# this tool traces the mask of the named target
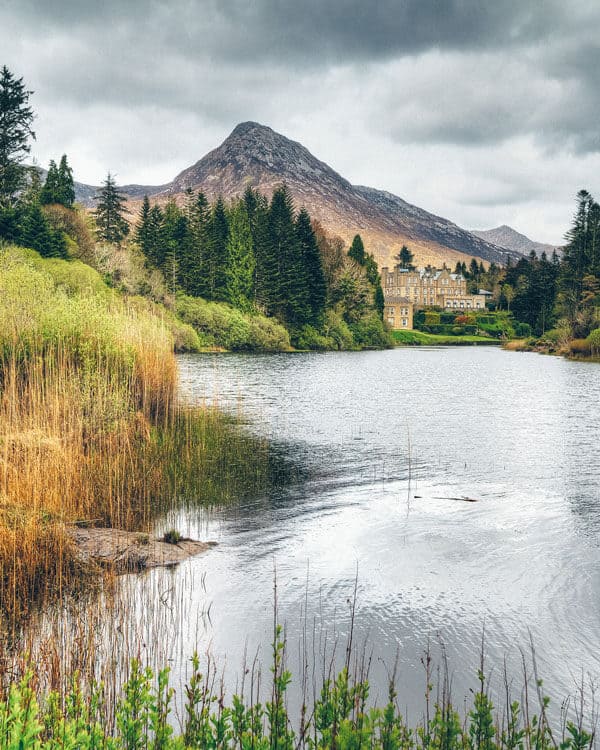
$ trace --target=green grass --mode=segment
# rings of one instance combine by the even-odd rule
[[[55,691],[37,696],[33,676],[30,672],[19,682],[13,682],[0,704],[0,750],[184,750],[191,747],[218,750],[553,750],[589,750],[595,745],[594,728],[586,726],[580,712],[571,720],[551,725],[547,713],[549,702],[538,683],[538,706],[534,709],[526,692],[523,704],[510,699],[510,686],[507,682],[507,705],[498,710],[492,701],[483,672],[478,675],[479,684],[471,700],[459,709],[453,704],[447,686],[435,692],[433,680],[427,682],[422,719],[408,723],[401,711],[402,702],[390,678],[388,697],[377,707],[369,702],[368,667],[354,674],[348,664],[340,671],[314,680],[314,692],[306,691],[299,719],[292,716],[286,693],[293,679],[284,662],[285,644],[278,627],[274,644],[269,696],[261,703],[254,672],[247,678],[251,682],[249,694],[236,694],[226,701],[225,689],[209,667],[203,675],[198,657],[192,658],[191,673],[184,691],[186,698],[180,724],[173,715],[174,689],[170,686],[168,667],[155,674],[135,660],[116,700],[109,702],[101,686],[86,686],[75,676],[65,696]]]
[[[472,335],[463,335],[451,336],[432,334],[414,330],[408,331],[393,331],[392,334],[394,341],[397,346],[453,346],[476,345],[499,345],[501,342],[497,339],[482,336]]]

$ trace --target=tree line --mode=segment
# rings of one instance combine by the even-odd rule
[[[249,186],[243,196],[228,203],[220,196],[211,204],[202,191],[187,190],[184,204],[180,207],[172,199],[163,207],[151,204],[147,196],[143,199],[134,236],[148,261],[163,272],[173,291],[226,303],[245,311],[256,310],[278,319],[292,332],[310,326],[318,330],[322,329],[326,310],[343,300],[348,309],[350,292],[337,299],[326,277],[322,249],[310,215],[304,207],[296,212],[288,187],[284,184],[274,190],[270,200]],[[370,287],[369,307],[383,315],[383,296],[376,262],[365,252],[361,237],[356,235],[348,256],[360,269]],[[346,308],[348,323],[351,315]]]

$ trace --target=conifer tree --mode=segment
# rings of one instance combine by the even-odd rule
[[[148,194],[144,195],[144,196],[138,217],[138,221],[135,232],[135,238],[141,249],[144,254],[148,255],[149,244],[148,240],[149,234],[149,217],[151,208]]]
[[[58,168],[54,160],[50,160],[47,174],[45,182],[40,192],[39,200],[42,205],[46,205],[58,203],[59,185],[59,175]]]
[[[229,213],[229,231],[227,243],[227,274],[226,301],[239,309],[248,310],[252,307],[252,298],[255,264],[250,223],[244,201],[240,201],[234,205]]]
[[[159,205],[155,205],[150,208],[148,216],[144,240],[146,244],[146,249],[144,253],[151,264],[159,268],[163,265],[165,258],[165,251],[162,242],[162,233],[163,213]]]
[[[62,232],[52,229],[39,204],[36,203],[29,206],[24,216],[19,239],[22,244],[37,251],[44,257],[52,257],[65,258],[67,254],[65,238]]]
[[[207,259],[208,294],[210,299],[226,301],[227,297],[227,285],[228,279],[227,275],[228,249],[227,243],[229,232],[227,217],[223,199],[219,196],[212,210],[209,225],[209,237]]]
[[[66,153],[62,155],[58,169],[58,203],[68,208],[72,208],[75,201],[75,193],[72,169],[68,164]]]
[[[302,261],[302,254],[296,231],[293,202],[288,187],[284,185],[274,191],[269,210],[269,248],[268,291],[270,312],[280,318],[282,322],[293,328],[301,327],[310,318],[310,308],[308,298],[308,284]]]
[[[302,207],[296,219],[296,231],[299,242],[303,268],[307,278],[308,303],[310,310],[309,322],[317,327],[321,325],[325,308],[327,291],[321,255],[311,223],[310,217],[306,209]]]
[[[253,286],[253,299],[257,308],[266,313],[269,308],[270,293],[271,285],[274,281],[272,274],[277,268],[272,261],[271,254],[272,249],[269,240],[269,205],[266,197],[254,191],[252,187],[248,185],[243,198],[250,225],[255,263],[255,268]]]
[[[350,248],[347,254],[360,265],[363,266],[366,258],[364,246],[362,239],[359,234],[356,234],[353,240]]]
[[[29,98],[32,92],[26,89],[22,78],[17,80],[5,65],[0,72],[0,211],[11,208],[15,204],[18,194],[26,186],[28,169],[22,163],[30,152],[29,140],[36,138],[31,126],[34,118],[33,110],[29,106]]]
[[[160,249],[162,256],[160,265],[172,293],[175,293],[180,285],[180,253],[187,237],[187,223],[186,218],[173,199],[165,206],[160,232]]]
[[[406,245],[402,245],[401,249],[398,254],[395,258],[398,262],[401,268],[409,270],[414,270],[413,260],[414,256],[413,254]]]
[[[127,211],[125,207],[126,197],[118,191],[116,182],[109,172],[97,197],[98,202],[94,213],[97,225],[97,234],[100,239],[110,243],[118,244],[129,234],[129,226],[125,218]]]

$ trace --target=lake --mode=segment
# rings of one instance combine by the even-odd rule
[[[130,635],[118,637],[150,660],[169,660],[176,678],[184,678],[193,650],[210,651],[233,689],[256,657],[268,668],[273,626],[273,586],[276,570],[278,618],[286,626],[288,661],[295,672],[308,654],[310,663],[335,649],[342,660],[355,600],[353,643],[371,658],[372,698],[382,700],[387,696],[387,680],[397,655],[400,702],[412,716],[421,712],[425,680],[422,658],[428,643],[436,665],[446,661],[455,700],[460,706],[475,685],[482,635],[494,690],[500,689],[503,660],[519,691],[523,651],[529,664],[533,642],[540,677],[555,706],[585,678],[600,676],[600,368],[596,365],[484,347],[446,349],[408,348],[381,352],[260,355],[208,354],[179,357],[182,397],[193,402],[208,400],[243,418],[247,429],[270,440],[274,457],[286,465],[285,480],[264,495],[222,509],[181,511],[167,522],[193,537],[218,541],[218,547],[171,572],[159,571],[120,580],[128,601],[138,602]],[[161,621],[159,640],[151,622]]]

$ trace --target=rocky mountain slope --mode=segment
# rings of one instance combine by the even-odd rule
[[[380,266],[393,264],[393,257],[404,243],[414,252],[418,265],[447,263],[453,266],[457,260],[468,260],[474,256],[487,261],[506,262],[508,254],[506,250],[459,227],[450,221],[419,208],[390,193],[366,187],[353,185],[310,153],[305,147],[256,122],[246,122],[238,125],[224,142],[192,166],[182,172],[169,184],[155,187],[132,185],[122,188],[135,205],[146,193],[161,203],[171,197],[181,199],[186,188],[203,189],[210,199],[220,195],[229,198],[241,195],[249,184],[267,194],[283,182],[287,183],[298,206],[305,205],[312,217],[319,220],[328,232],[340,235],[348,243],[357,232],[361,234],[368,250],[374,253]]]
[[[507,225],[502,225],[496,228],[488,230],[470,230],[472,234],[486,241],[496,245],[517,255],[528,255],[532,250],[539,256],[543,251],[550,257],[555,250],[560,254],[561,248],[550,244],[541,243],[534,241]]]

